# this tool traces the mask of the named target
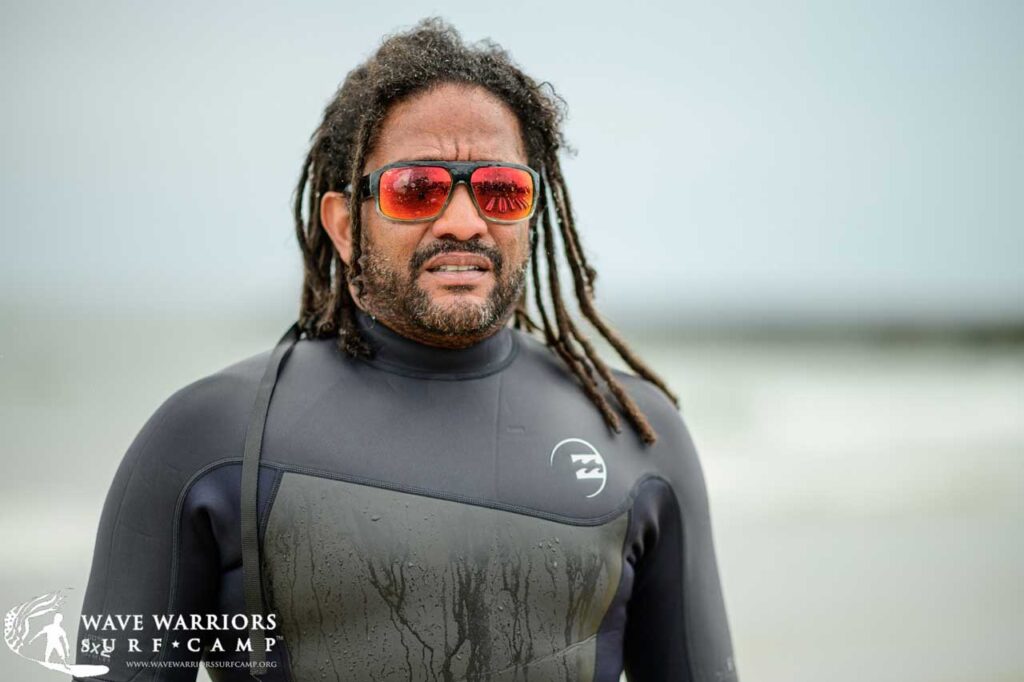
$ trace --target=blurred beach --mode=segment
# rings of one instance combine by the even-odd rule
[[[681,396],[682,412],[701,454],[709,489],[720,568],[741,680],[766,682],[871,681],[967,682],[1024,680],[1024,504],[1024,344],[972,343],[926,338],[909,341],[716,334],[694,337],[647,329],[625,331],[638,351]],[[242,358],[270,348],[288,320],[242,322],[189,318],[55,319],[10,312],[0,330],[0,425],[3,435],[0,605],[5,610],[39,594],[70,586],[66,617],[76,618],[85,589],[100,510],[115,467],[142,424],[172,391]],[[7,653],[2,667],[23,682],[54,680],[54,673]]]

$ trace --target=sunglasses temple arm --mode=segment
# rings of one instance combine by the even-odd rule
[[[369,190],[369,176],[364,176],[360,181],[360,186],[364,199],[371,198],[371,194]],[[351,193],[352,186],[350,181],[341,188],[340,192],[348,197]]]

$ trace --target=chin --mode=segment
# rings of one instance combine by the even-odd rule
[[[473,297],[472,301],[456,301],[444,303],[439,302],[432,305],[420,319],[421,324],[426,328],[438,333],[455,336],[470,335],[486,332],[494,326],[495,322],[493,309],[487,301]]]
[[[436,294],[430,297],[431,307],[441,310],[448,309],[454,310],[469,307],[486,307],[489,303],[489,298],[485,293],[469,292],[460,292],[444,291]]]

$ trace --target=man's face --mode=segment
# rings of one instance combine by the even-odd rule
[[[370,199],[362,204],[364,291],[360,306],[403,335],[434,345],[457,347],[472,344],[494,333],[507,322],[522,290],[529,253],[528,220],[506,225],[490,222],[480,216],[465,184],[458,184],[443,214],[429,223],[395,223],[379,215]],[[518,120],[504,103],[482,88],[447,84],[395,105],[384,118],[376,145],[365,162],[364,174],[391,162],[419,160],[526,162]],[[324,224],[345,262],[351,262],[352,248],[344,200],[339,195],[329,202],[325,195],[321,210]],[[448,271],[436,269],[443,264],[474,263],[484,270]]]

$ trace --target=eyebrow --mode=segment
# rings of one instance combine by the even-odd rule
[[[435,161],[454,162],[450,160],[438,158],[436,155],[418,155],[400,159],[390,163],[416,162],[427,161]],[[478,162],[485,163],[489,162],[508,163],[514,163],[516,162],[499,159],[472,159],[465,162]]]

